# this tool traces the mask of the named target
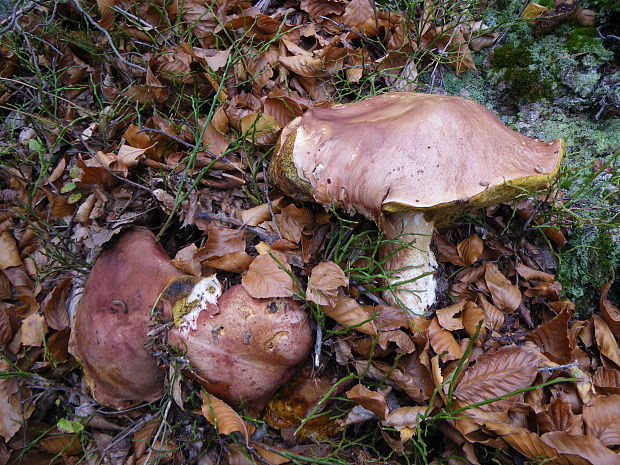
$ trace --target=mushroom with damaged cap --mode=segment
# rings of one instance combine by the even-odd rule
[[[308,356],[312,343],[312,333],[307,315],[303,308],[291,299],[253,299],[239,286],[234,286],[224,292],[215,276],[200,278],[186,276],[172,265],[163,248],[155,242],[155,236],[147,229],[138,229],[124,234],[98,258],[87,281],[78,309],[73,318],[69,350],[82,365],[87,384],[95,400],[114,408],[126,408],[138,402],[152,402],[163,396],[165,371],[159,367],[156,359],[145,347],[149,341],[148,330],[152,310],[155,306],[167,319],[174,315],[175,325],[168,333],[169,341],[185,351],[196,377],[214,394],[235,403],[261,401],[272,393],[294,373],[296,365]]]
[[[382,94],[356,103],[336,105],[330,108],[314,108],[289,123],[282,131],[278,149],[271,162],[270,179],[286,194],[296,199],[344,209],[352,214],[359,213],[379,223],[388,240],[414,242],[400,251],[395,244],[386,245],[382,253],[388,257],[385,265],[390,275],[389,282],[398,289],[384,291],[384,298],[393,304],[401,303],[411,315],[422,315],[436,300],[436,283],[433,274],[437,265],[430,244],[435,224],[441,224],[468,210],[507,201],[526,191],[541,189],[557,175],[564,148],[563,139],[545,142],[529,138],[507,127],[491,112],[474,101],[458,97],[403,92]]]

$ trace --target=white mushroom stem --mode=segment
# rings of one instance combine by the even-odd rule
[[[423,315],[435,301],[437,284],[434,275],[437,265],[436,259],[430,247],[434,226],[433,222],[425,221],[423,213],[393,213],[385,215],[381,225],[387,240],[394,241],[382,249],[383,256],[392,254],[384,264],[384,268],[390,275],[388,282],[390,289],[385,290],[383,294],[384,299],[391,304],[404,307],[411,316]]]

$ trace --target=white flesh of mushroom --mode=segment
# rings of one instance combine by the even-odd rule
[[[393,253],[386,262],[384,266],[391,275],[388,281],[391,288],[383,292],[384,300],[393,305],[403,305],[411,316],[423,315],[436,300],[437,283],[434,274],[438,265],[430,246],[434,227],[434,223],[424,220],[424,213],[386,214],[381,225],[387,239],[395,242],[385,248],[383,256],[402,246],[402,249]]]
[[[184,305],[191,309],[183,317],[179,327],[181,334],[185,335],[191,330],[197,330],[197,320],[201,312],[207,309],[209,304],[217,304],[219,298],[222,294],[222,287],[215,274],[204,278],[197,282],[192,289]]]

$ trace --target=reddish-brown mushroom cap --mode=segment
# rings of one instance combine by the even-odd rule
[[[469,209],[507,201],[526,191],[543,188],[557,174],[563,153],[563,141],[559,139],[548,143],[526,137],[508,128],[491,112],[477,103],[464,98],[402,92],[384,94],[351,104],[312,109],[290,123],[282,131],[279,148],[270,165],[270,176],[283,192],[300,200],[317,202],[325,206],[335,206],[379,221],[388,239],[399,239],[411,245],[392,254],[396,242],[383,248],[388,260],[385,268],[392,273],[388,281],[391,289],[383,295],[389,302],[400,304],[412,314],[423,314],[435,300],[436,284],[433,275],[436,264],[430,245],[434,222],[445,222]]]
[[[125,408],[137,402],[157,400],[163,393],[164,371],[158,368],[156,359],[145,349],[151,310],[161,292],[171,279],[183,274],[171,264],[163,248],[155,242],[154,234],[145,229],[138,229],[122,235],[113,246],[103,252],[94,265],[87,282],[76,313],[73,318],[69,350],[82,365],[87,383],[97,401],[115,408]]]
[[[303,200],[313,199],[324,205],[335,205],[377,219],[383,211],[456,211],[500,202],[512,198],[523,189],[535,189],[545,185],[557,172],[562,155],[562,143],[560,139],[548,143],[528,138],[508,128],[489,110],[475,102],[464,98],[402,92],[384,94],[351,104],[312,109],[292,122],[283,130],[281,148],[272,161],[271,178],[288,194]]]
[[[197,377],[211,393],[234,403],[247,403],[266,399],[271,395],[294,374],[296,366],[308,356],[313,339],[308,317],[302,306],[290,298],[257,299],[250,296],[241,285],[236,285],[224,292],[217,302],[217,311],[203,311],[198,316],[195,328],[184,332],[174,327],[169,333],[169,341],[184,350]]]

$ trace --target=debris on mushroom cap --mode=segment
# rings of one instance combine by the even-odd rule
[[[234,403],[252,402],[266,399],[293,375],[297,365],[307,357],[312,345],[312,334],[307,314],[299,304],[290,298],[255,299],[246,292],[242,285],[236,285],[224,292],[217,302],[217,311],[200,311],[195,322],[197,328],[181,331],[178,327],[170,330],[168,337],[170,342],[184,349],[192,367],[193,372],[211,393]]]
[[[526,137],[506,127],[493,113],[475,102],[464,98],[402,92],[384,94],[351,104],[338,105],[328,109],[315,108],[293,121],[283,130],[280,149],[272,161],[270,175],[285,193],[301,200],[313,199],[324,205],[332,204],[377,219],[383,211],[436,211],[457,213],[466,209],[498,203],[512,198],[523,189],[535,189],[544,186],[557,172],[563,151],[563,141],[559,139],[548,143]]]
[[[158,368],[157,361],[145,348],[151,309],[163,289],[170,280],[181,275],[180,271],[173,266],[162,247],[156,243],[154,235],[146,229],[137,229],[122,235],[113,246],[103,252],[94,265],[87,282],[76,313],[73,317],[69,351],[82,365],[86,382],[97,401],[115,408],[125,408],[137,402],[154,401],[163,395],[164,372]]]

